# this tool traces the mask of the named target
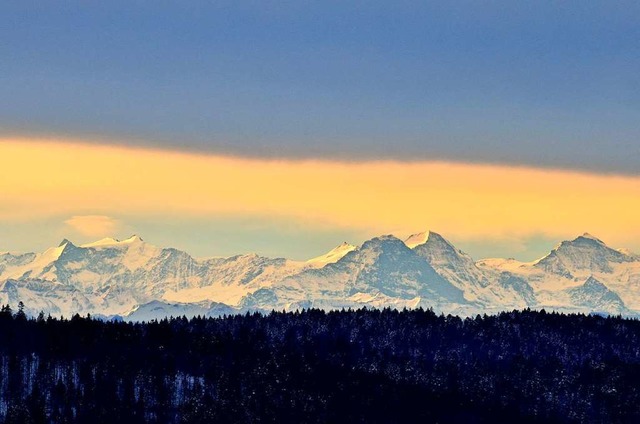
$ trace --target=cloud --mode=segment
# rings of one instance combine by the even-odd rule
[[[640,207],[640,177],[607,175],[571,171],[431,161],[415,162],[377,161],[352,163],[324,160],[309,161],[248,159],[147,149],[18,140],[0,142],[0,206],[0,220],[11,221],[57,216],[92,216],[82,228],[97,235],[113,234],[109,216],[170,217],[187,221],[196,218],[252,217],[291,220],[311,228],[347,228],[369,234],[406,233],[432,228],[455,240],[499,240],[537,236],[556,239],[575,236],[588,231],[615,245],[635,248],[640,237],[640,224],[636,215]]]
[[[74,231],[84,236],[93,237],[101,237],[112,236],[117,232],[120,227],[120,222],[108,216],[102,215],[77,215],[67,219],[64,223]]]

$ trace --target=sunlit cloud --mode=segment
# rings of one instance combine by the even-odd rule
[[[423,229],[433,229],[455,239],[512,240],[534,235],[563,238],[589,231],[615,245],[634,247],[640,239],[640,221],[636,218],[640,207],[640,177],[591,174],[571,171],[441,162],[413,162],[377,161],[353,163],[321,160],[293,161],[249,159],[146,149],[32,140],[5,140],[0,143],[0,220],[7,222],[59,215],[75,216],[98,215],[178,216],[183,218],[256,216],[291,219],[310,226],[353,228],[371,233],[407,234]]]
[[[70,229],[81,235],[91,237],[105,237],[114,235],[119,230],[121,225],[119,221],[108,216],[102,215],[79,215],[77,216],[73,216],[64,222]]]

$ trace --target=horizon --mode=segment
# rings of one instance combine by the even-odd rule
[[[425,243],[433,233],[464,253],[469,254],[465,249],[460,247],[441,233],[429,230],[404,236],[393,234],[381,234],[364,240],[356,241],[345,240],[337,243],[331,248],[316,256],[307,258],[277,257],[262,255],[258,252],[244,251],[229,255],[218,255],[214,253],[207,255],[193,255],[188,251],[180,249],[197,260],[203,260],[215,258],[228,258],[240,255],[255,255],[267,257],[274,259],[279,258],[291,260],[298,262],[308,262],[320,258],[346,244],[359,249],[365,243],[372,240],[387,237],[392,237],[402,242],[410,249]],[[120,238],[107,236],[90,242],[76,243],[69,238],[65,237],[58,244],[52,245],[40,251],[24,251],[0,250],[0,254],[12,254],[39,253],[62,246],[67,243],[80,248],[94,248],[108,246],[108,243],[122,244],[138,240],[144,243],[162,249],[177,247],[169,245],[158,245],[154,242],[150,242],[137,233],[124,238]],[[501,259],[516,260],[523,263],[534,263],[547,256],[564,242],[572,242],[582,238],[586,238],[595,240],[614,250],[623,251],[634,256],[638,254],[624,246],[611,246],[598,237],[588,232],[584,232],[574,237],[557,241],[544,255],[528,260],[521,260],[512,256],[498,257],[494,256],[480,257],[469,255],[476,262],[492,259]],[[424,236],[424,241],[415,245],[409,244],[411,238],[416,236]]]
[[[264,160],[131,147],[100,146],[35,140],[0,141],[0,166],[7,175],[0,183],[4,203],[0,211],[0,250],[38,251],[67,236],[84,243],[105,237],[119,238],[132,233],[144,234],[165,245],[175,245],[198,256],[229,255],[245,252],[299,259],[318,256],[333,247],[336,240],[364,240],[385,233],[407,236],[422,226],[436,228],[473,257],[512,257],[525,262],[544,255],[559,241],[583,233],[585,227],[613,245],[640,252],[640,228],[634,212],[640,208],[640,177],[515,166],[428,161],[404,162],[385,160],[352,163],[321,160]],[[25,162],[34,170],[24,173]]]
[[[640,94],[639,5],[634,2],[544,2],[517,4],[500,0],[486,5],[469,2],[368,2],[302,2],[194,2],[186,4],[114,1],[98,5],[75,1],[59,4],[7,1],[0,8],[8,23],[0,29],[2,64],[0,122],[0,250],[39,251],[65,236],[82,241],[139,232],[163,245],[174,245],[200,256],[254,251],[264,256],[315,257],[333,248],[335,240],[365,240],[381,233],[408,235],[417,228],[436,228],[473,257],[513,257],[523,261],[542,256],[558,241],[589,230],[612,244],[640,252]]]

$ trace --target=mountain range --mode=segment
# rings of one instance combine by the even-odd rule
[[[640,257],[623,249],[615,250],[589,233],[560,243],[549,254],[534,262],[522,262],[511,259],[485,259],[476,261],[437,233],[427,232],[413,235],[403,241],[390,234],[373,238],[359,246],[343,243],[324,255],[304,262],[249,254],[220,258],[197,259],[178,249],[156,247],[135,235],[125,240],[108,238],[79,246],[66,239],[56,246],[39,253],[0,253],[0,303],[16,307],[21,300],[26,306],[25,312],[34,315],[42,312],[55,316],[76,314],[141,321],[172,316],[216,316],[253,311],[292,310],[310,307],[328,309],[369,307],[430,308],[438,312],[464,316],[525,308],[632,316],[640,315]]]

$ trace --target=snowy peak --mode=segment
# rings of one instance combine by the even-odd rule
[[[118,247],[127,246],[133,244],[140,243],[144,243],[143,239],[137,235],[133,235],[125,240],[119,240],[115,238],[109,237],[104,238],[94,242],[88,243],[81,245],[82,248],[97,248]]]
[[[458,249],[451,243],[439,234],[430,231],[425,242],[414,247],[413,249],[417,254],[426,259],[434,266],[438,265],[447,264],[451,267],[455,267],[463,265],[475,267],[474,261],[470,256]]]
[[[602,312],[607,311],[620,313],[626,310],[624,303],[618,295],[602,283],[593,277],[589,277],[583,285],[565,291],[570,296],[571,304],[580,307],[586,307],[595,312]]]
[[[386,296],[404,299],[420,297],[423,301],[436,303],[441,302],[450,302],[462,304],[466,302],[461,291],[439,275],[428,262],[418,255],[401,240],[391,235],[387,235],[369,239],[360,247],[336,263],[325,267],[348,272],[354,279],[349,291],[351,295],[358,293],[380,293]]]
[[[623,250],[614,250],[592,235],[586,234],[561,243],[544,258],[536,262],[524,263],[513,260],[484,260],[477,263],[438,233],[422,231],[403,241],[392,235],[377,236],[357,247],[345,242],[323,255],[305,262],[247,254],[225,258],[195,259],[178,249],[154,247],[135,235],[123,240],[108,238],[77,246],[66,239],[42,253],[0,255],[0,303],[24,301],[32,311],[68,315],[78,312],[105,315],[125,315],[135,310],[137,315],[145,317],[195,313],[211,314],[308,307],[327,309],[355,307],[431,307],[445,313],[463,314],[529,307],[581,312],[640,313],[640,258]],[[216,312],[210,309],[211,302],[216,302]]]
[[[82,254],[82,249],[66,239],[65,238],[58,247],[50,249],[47,252],[51,251],[53,254],[51,258],[53,263],[57,263],[68,260]]]
[[[588,241],[592,241],[602,245],[605,243],[601,241],[601,240],[587,232],[573,240],[573,242],[575,242],[582,241],[580,242]]]
[[[69,244],[73,245],[73,243],[69,241],[69,240],[65,238],[58,244],[58,247],[64,247]]]
[[[497,272],[491,269],[479,268],[471,256],[458,249],[454,245],[439,234],[430,232],[425,242],[413,248],[414,252],[428,262],[438,274],[464,292],[465,299],[474,302],[480,302],[486,304],[501,304],[513,307],[522,307],[531,305],[533,301],[532,289],[523,279],[506,272]]]
[[[633,258],[619,251],[613,249],[597,238],[587,233],[570,241],[563,241],[546,256],[535,263],[534,266],[547,272],[564,276],[570,278],[576,273],[584,271],[603,273],[608,273],[612,272],[612,264],[616,263],[631,262]]]
[[[130,244],[133,243],[141,243],[145,241],[139,236],[135,234],[122,241],[122,243]]]
[[[323,255],[314,258],[307,261],[307,263],[315,265],[323,266],[330,263],[335,263],[343,257],[348,253],[356,249],[357,247],[346,242],[344,242],[339,245],[327,253]]]
[[[584,233],[583,235],[579,236],[574,239],[570,241],[565,241],[560,244],[557,248],[565,247],[579,247],[595,249],[599,249],[608,247],[603,241],[588,233]]]
[[[449,247],[453,248],[453,244],[451,243],[442,236],[440,234],[430,231],[427,238],[426,243],[429,244],[445,245]]]
[[[413,248],[417,246],[425,243],[429,237],[430,232],[426,231],[427,232],[422,232],[413,234],[408,237],[404,242],[409,248]]]
[[[97,241],[89,243],[83,244],[80,246],[84,248],[110,246],[115,245],[119,243],[119,240],[110,237],[106,237]]]
[[[458,249],[450,242],[441,235],[432,231],[414,234],[405,240],[405,244],[422,256],[430,260],[458,260],[462,258],[466,261],[471,259],[467,254]]]
[[[382,235],[384,236],[375,237],[366,241],[358,248],[354,250],[352,255],[345,257],[344,260],[360,261],[364,264],[376,262],[380,258],[388,259],[392,258],[394,259],[406,256],[416,256],[414,251],[407,246],[402,240],[392,235]]]
[[[364,242],[360,248],[362,250],[370,249],[385,246],[391,246],[405,250],[408,248],[401,240],[396,237],[392,235],[383,235],[381,236],[375,237]]]
[[[435,232],[431,231],[427,231],[414,234],[410,236],[405,240],[405,244],[410,248],[414,248],[421,245],[428,243],[436,244],[440,244],[452,246],[452,244],[439,234]]]
[[[69,240],[65,239],[56,247],[53,247],[48,249],[39,256],[40,261],[44,263],[48,261],[48,262],[52,262],[58,260],[66,250],[70,247],[75,247]]]
[[[590,276],[585,282],[582,287],[589,290],[596,290],[600,291],[604,290],[608,290],[606,286],[592,276]]]
[[[452,251],[462,255],[462,252],[454,247],[455,246],[439,234],[432,232],[430,232],[426,243],[424,243],[425,247],[432,249],[445,251]]]

